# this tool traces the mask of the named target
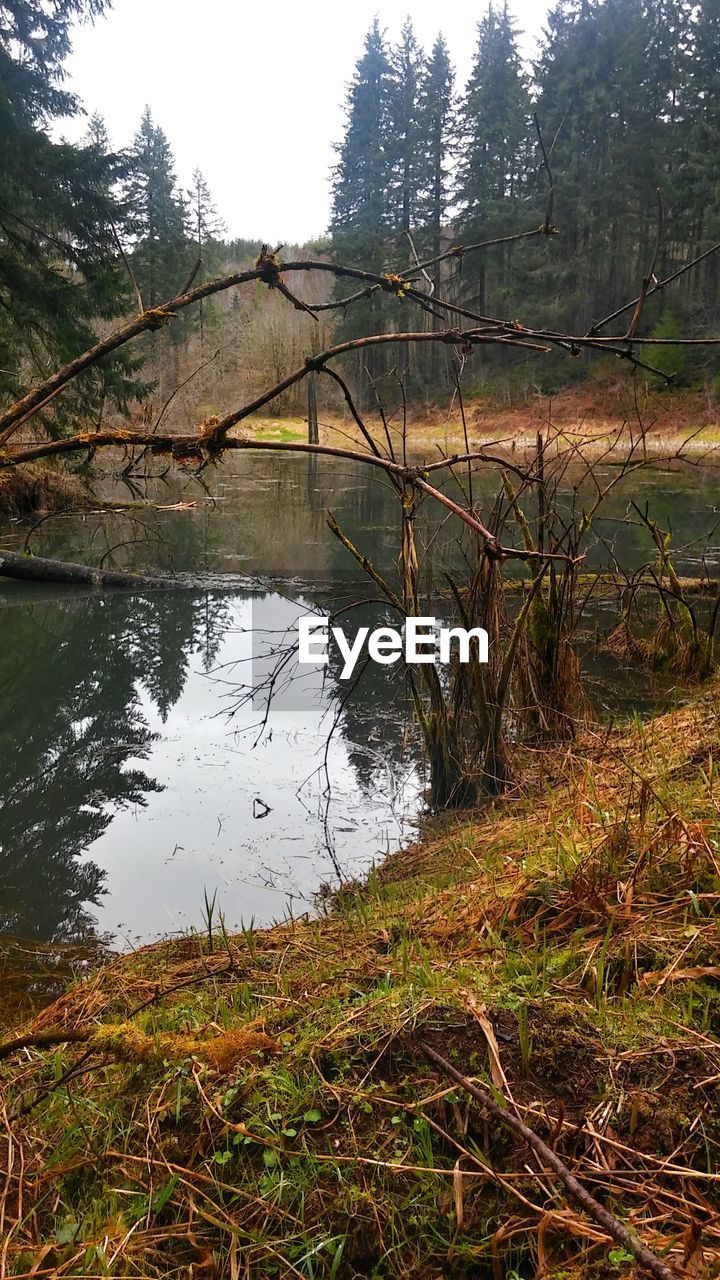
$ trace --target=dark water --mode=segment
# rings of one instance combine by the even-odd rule
[[[257,742],[258,706],[242,704],[237,691],[245,680],[253,629],[321,606],[327,613],[354,601],[366,601],[347,625],[378,625],[384,608],[368,599],[376,594],[325,525],[331,508],[347,534],[389,578],[396,572],[398,509],[393,490],[361,467],[319,459],[236,456],[198,481],[178,475],[131,490],[108,479],[106,493],[126,502],[146,495],[161,503],[195,502],[183,510],[128,510],[53,517],[34,530],[29,547],[40,555],[156,571],[243,575],[244,586],[228,594],[214,590],[125,595],[11,584],[0,587],[3,644],[0,648],[0,932],[48,942],[71,942],[100,934],[123,946],[202,924],[209,900],[230,928],[308,909],[320,885],[361,874],[413,833],[424,787],[422,759],[401,685],[389,671],[370,664],[349,700],[334,668],[309,700],[286,699],[274,706]],[[720,536],[702,545],[720,504],[720,477],[711,470],[644,472],[614,493],[591,558],[599,564],[613,553],[630,569],[650,558],[648,533],[639,524],[620,524],[630,498],[650,505],[653,516],[685,547],[677,563],[683,573],[717,570]],[[609,658],[593,658],[588,673],[598,708],[614,714],[646,709],[675,692],[619,670]],[[460,562],[457,532],[428,504],[418,520],[419,544],[432,546],[424,567]],[[5,528],[4,545],[23,545],[29,526]],[[475,492],[489,504],[495,485],[490,480]],[[596,609],[588,625],[612,624]]]

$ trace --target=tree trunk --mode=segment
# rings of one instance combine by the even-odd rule
[[[310,372],[307,379],[308,387],[308,443],[313,444],[319,444],[319,431],[317,411],[317,399],[316,376],[315,372]]]
[[[53,583],[108,588],[172,588],[178,585],[173,579],[146,577],[138,574],[92,568],[81,564],[52,560],[41,557],[2,550],[0,554],[0,576],[24,581]]]

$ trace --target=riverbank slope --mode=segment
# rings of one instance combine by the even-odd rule
[[[720,689],[716,684],[690,706],[623,733],[587,733],[571,750],[525,754],[513,793],[485,810],[438,822],[422,845],[390,858],[363,886],[348,886],[321,917],[230,937],[220,929],[116,958],[37,1016],[0,1063],[3,1168],[0,1207],[4,1275],[403,1277],[584,1277],[633,1274],[633,1256],[576,1203],[546,1162],[476,1104],[425,1052],[438,1051],[538,1134],[594,1197],[670,1265],[695,1277],[716,1275],[720,1257],[718,927],[718,758],[720,754]]]

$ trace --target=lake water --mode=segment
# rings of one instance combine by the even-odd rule
[[[126,502],[145,496],[171,507],[179,501],[196,505],[175,510],[137,509],[51,517],[34,530],[29,545],[37,554],[157,572],[233,576],[233,590],[186,590],[131,595],[9,583],[0,587],[3,643],[0,655],[0,933],[55,943],[101,936],[122,947],[202,925],[209,902],[230,929],[311,909],[320,888],[360,875],[414,833],[425,787],[422,756],[403,688],[393,670],[369,664],[350,699],[333,666],[305,697],[287,696],[273,706],[258,741],[262,707],[241,702],[255,633],[281,628],[300,612],[335,610],[363,600],[346,625],[377,624],[388,615],[350,557],[325,526],[331,508],[347,534],[387,576],[395,572],[399,510],[392,488],[358,464],[265,454],[233,456],[199,481],[178,473],[131,488],[108,478],[106,494]],[[630,568],[649,558],[649,539],[640,525],[618,524],[633,496],[685,545],[709,532],[720,500],[720,477],[712,470],[644,472],[617,490],[604,522],[596,561],[613,551]],[[589,674],[598,709],[618,714],[674,695],[637,674],[621,673],[609,658],[593,658]],[[456,531],[427,503],[419,523],[419,540],[457,561]],[[720,536],[704,549],[689,545],[678,561],[683,572],[717,571]],[[3,545],[23,546],[30,525],[6,524]],[[495,481],[477,481],[479,497],[490,497]]]

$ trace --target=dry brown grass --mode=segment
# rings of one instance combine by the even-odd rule
[[[624,734],[589,732],[569,750],[526,752],[522,788],[485,809],[436,826],[423,844],[394,856],[363,886],[347,886],[328,917],[235,936],[218,951],[198,937],[119,956],[35,1017],[25,1030],[31,1034],[87,1029],[87,1044],[27,1050],[2,1065],[6,1166],[2,1205],[5,1245],[0,1275],[245,1276],[509,1276],[595,1277],[628,1274],[628,1262],[511,1138],[491,1126],[429,1066],[415,1044],[416,1033],[463,1070],[494,1085],[591,1191],[684,1275],[710,1279],[720,1268],[719,1090],[720,1072],[717,903],[720,897],[716,760],[720,743],[720,695],[715,687],[694,704]]]

